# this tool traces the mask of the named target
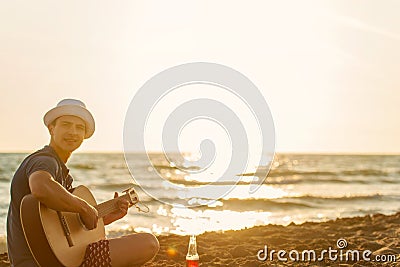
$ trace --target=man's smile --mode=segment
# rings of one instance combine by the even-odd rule
[[[65,138],[64,140],[68,143],[74,143],[78,141],[77,139],[69,138]]]

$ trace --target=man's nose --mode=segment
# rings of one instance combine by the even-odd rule
[[[74,135],[78,134],[77,128],[76,128],[73,124],[71,128],[70,126],[70,131],[69,132]]]

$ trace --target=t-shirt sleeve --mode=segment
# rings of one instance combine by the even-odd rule
[[[56,179],[58,171],[58,165],[56,159],[53,158],[49,156],[36,156],[38,157],[34,157],[27,162],[26,171],[26,176],[28,177],[33,173],[37,171],[45,171],[49,173],[54,179]]]

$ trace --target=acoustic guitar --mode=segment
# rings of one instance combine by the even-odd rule
[[[102,218],[108,214],[118,210],[117,199],[125,199],[129,201],[130,205],[134,205],[139,201],[138,196],[133,188],[125,190],[123,195],[105,202],[98,205],[92,194],[88,188],[82,185],[75,188],[72,194],[83,199],[96,208],[99,216],[99,220],[96,228],[91,230],[86,229],[80,218],[79,214],[68,212],[61,212],[50,209],[40,202],[32,195],[26,195],[22,200],[20,209],[21,219],[24,234],[31,252],[37,264],[44,267],[60,267],[58,266],[74,267],[79,266],[83,261],[87,245],[105,238],[105,230]]]

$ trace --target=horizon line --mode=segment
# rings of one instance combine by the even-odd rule
[[[360,155],[394,155],[392,156],[400,155],[400,151],[398,152],[388,152],[366,151],[286,151],[276,151],[275,154],[279,154],[306,155]],[[73,152],[73,154],[124,154],[124,150],[90,150],[86,151],[81,151]],[[29,151],[27,150],[19,150],[13,151],[9,150],[0,151],[0,154],[29,154],[35,152],[36,150]],[[133,151],[132,153],[141,153],[156,154],[160,154],[165,153],[162,151]],[[185,151],[181,153],[187,153],[189,154],[193,152]],[[174,153],[180,153],[178,152],[171,152]]]

